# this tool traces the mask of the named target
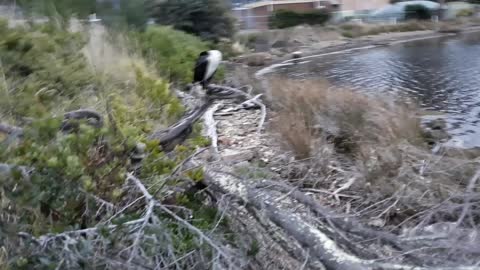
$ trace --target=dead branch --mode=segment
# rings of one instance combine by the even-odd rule
[[[334,196],[337,201],[340,201],[340,199],[338,195],[336,194],[340,193],[340,192],[348,189],[355,183],[356,177],[351,177],[346,183],[339,188],[334,191],[332,195]]]
[[[103,117],[97,112],[92,110],[86,109],[81,109],[79,110],[71,111],[64,114],[64,119],[62,123],[61,130],[64,131],[69,131],[78,127],[78,124],[71,120],[87,120],[87,123],[92,126],[96,128],[99,128],[103,126]]]
[[[253,97],[249,94],[235,88],[225,86],[210,84],[207,88],[207,97],[213,99],[241,99],[246,100],[247,104],[252,103],[260,107],[262,112],[261,116],[257,130],[258,135],[260,133],[265,121],[266,117],[266,107],[259,99],[260,95]]]
[[[19,127],[8,125],[9,124],[0,123],[0,133],[9,134],[7,135],[14,134],[21,134],[23,133],[23,129]]]
[[[254,102],[257,101],[263,95],[261,94],[260,94],[256,96],[243,102],[240,104],[234,107],[229,108],[221,111],[222,115],[225,115],[232,112],[241,110],[242,109],[250,109],[259,108],[259,106]]]
[[[10,177],[12,172],[16,169],[20,171],[25,179],[28,179],[29,176],[32,171],[32,169],[24,166],[19,166],[8,164],[0,163],[0,176],[6,177]]]
[[[213,84],[211,84],[206,87],[206,93],[208,98],[217,100],[224,99],[238,99],[247,100],[251,98],[252,97],[248,94],[238,89],[226,86]]]
[[[172,171],[163,181],[157,189],[153,192],[153,196],[155,196],[168,184],[170,180],[174,179],[175,176],[177,176],[181,168],[183,168],[189,161],[205,151],[207,149],[205,148],[201,148],[196,151],[191,155],[179,163]],[[192,180],[188,181],[187,185],[183,187],[178,187],[178,189],[184,191],[188,190],[191,186],[195,184]],[[174,194],[171,194],[169,197],[176,196],[178,192],[174,192]],[[157,186],[154,184],[148,188],[151,189]],[[168,197],[164,199],[164,200],[168,200],[169,198]]]
[[[207,111],[204,116],[204,122],[206,129],[206,135],[210,138],[211,142],[211,149],[215,158],[217,158],[218,154],[218,137],[216,127],[216,123],[214,118],[214,114],[218,109],[220,107],[224,104],[218,103]]]
[[[229,262],[233,263],[233,256],[225,252],[225,247],[221,247],[213,241],[210,237],[206,236],[203,232],[196,227],[191,224],[187,221],[177,215],[155,199],[148,191],[141,181],[137,178],[130,172],[127,177],[131,180],[140,191],[148,204],[147,208],[146,213],[143,218],[145,220],[141,228],[141,232],[150,218],[153,212],[153,208],[156,207],[160,208],[161,210],[169,215],[191,231],[199,236],[203,241],[207,242],[210,246],[216,250],[219,255],[220,255]],[[138,243],[139,235],[138,235],[134,244],[135,247]],[[133,250],[132,253],[133,256]]]
[[[445,270],[450,269],[459,269],[472,270],[477,267],[471,266],[447,267],[433,268],[402,264],[386,263],[381,263],[377,260],[365,260],[346,252],[339,247],[335,241],[319,228],[314,225],[307,222],[301,213],[295,213],[282,209],[281,203],[276,201],[270,189],[266,189],[261,186],[233,176],[229,173],[223,173],[215,169],[207,167],[205,173],[205,180],[209,187],[235,197],[252,206],[267,217],[274,224],[283,230],[287,235],[292,237],[302,245],[305,249],[310,250],[310,257],[320,261],[329,269],[397,269],[401,270],[412,269],[424,270],[437,269]],[[350,233],[355,233],[365,237],[364,239],[380,238],[389,243],[397,244],[398,238],[395,236],[378,232],[363,227],[359,224],[352,224],[352,218],[345,219],[337,216],[332,212],[322,207],[313,199],[285,184],[280,184],[292,198],[307,205],[318,214],[332,220],[336,226]]]
[[[257,129],[257,134],[260,134],[262,129],[265,122],[266,116],[266,106],[264,104],[257,100],[256,100],[252,102],[256,104],[261,107],[261,115]]]
[[[72,120],[87,120],[87,123],[97,128],[103,127],[103,117],[97,112],[92,110],[84,109],[73,111],[65,113],[61,128],[62,131],[68,131],[74,128],[78,127],[78,123],[73,123]],[[0,132],[5,134],[10,135],[17,137],[21,137],[23,134],[23,128],[2,123],[0,123]]]
[[[456,227],[460,226],[464,219],[467,215],[471,206],[470,199],[471,201],[471,196],[476,184],[478,179],[480,176],[480,171],[479,169],[471,179],[468,184],[466,191],[464,195],[465,196],[465,200],[463,208],[461,214],[456,223],[455,226]]]
[[[206,102],[194,109],[194,110],[183,117],[177,122],[171,126],[164,130],[156,131],[151,135],[149,137],[150,140],[158,140],[163,150],[168,152],[173,150],[176,146],[182,143],[191,133],[193,129],[193,125],[198,121],[212,104],[212,101],[206,101]]]

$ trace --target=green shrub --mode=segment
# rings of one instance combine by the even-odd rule
[[[152,4],[152,0],[138,0],[134,1],[128,0],[119,0],[118,3],[118,7],[114,7],[112,2],[106,1],[101,2],[97,4],[96,11],[99,17],[101,17],[103,22],[108,25],[117,27],[124,26],[138,28],[143,29],[146,25],[151,13],[150,9]]]
[[[43,15],[56,20],[62,24],[66,26],[68,21],[70,17],[75,16],[81,18],[86,18],[90,14],[95,12],[96,0],[18,0],[17,3],[25,10],[29,13],[33,13],[35,15]]]
[[[0,43],[0,61],[2,65],[1,71],[5,77],[7,87],[15,87],[15,91],[9,90],[8,96],[4,96],[8,92],[0,92],[0,115],[7,111],[14,117],[25,117],[40,116],[57,106],[60,99],[71,98],[82,92],[86,91],[94,83],[94,76],[87,68],[87,62],[81,51],[82,47],[86,44],[86,38],[80,34],[67,32],[49,25],[42,26],[7,28],[2,28],[1,33],[2,39]]]
[[[89,14],[96,13],[106,24],[119,26],[124,25],[138,27],[144,27],[150,15],[150,9],[152,4],[152,0],[137,0],[133,1],[127,0],[118,0],[118,6],[113,6],[113,1],[81,0],[18,0],[17,3],[28,13],[35,15],[46,16],[57,21],[66,26],[71,17],[76,17],[82,19],[87,19]]]
[[[96,31],[89,31],[91,37],[78,33],[72,33],[51,25],[8,28],[6,22],[0,20],[0,122],[16,123],[24,128],[24,135],[17,140],[3,140],[9,136],[0,136],[0,269],[80,269],[108,265],[112,257],[118,258],[138,239],[141,257],[154,261],[156,254],[174,253],[173,258],[187,257],[194,252],[202,253],[201,257],[210,259],[215,253],[193,233],[168,216],[160,213],[154,213],[159,220],[146,225],[141,239],[128,227],[117,226],[115,230],[106,229],[104,225],[114,226],[137,219],[143,215],[143,200],[135,200],[140,193],[126,185],[126,173],[135,171],[153,194],[162,202],[168,194],[160,186],[170,186],[186,180],[199,181],[204,177],[201,167],[178,172],[178,179],[166,180],[174,168],[200,147],[208,146],[211,142],[200,135],[201,125],[194,125],[192,136],[167,155],[160,150],[159,142],[147,140],[153,130],[161,129],[177,121],[185,109],[171,90],[170,81],[157,75],[154,68],[148,67],[143,59],[119,42],[122,38],[107,40]],[[207,48],[206,44],[187,34],[163,26],[134,34],[142,44],[146,55],[153,55],[152,61],[173,78],[191,80],[190,72],[199,51]],[[175,198],[176,205],[190,208],[192,217],[177,213],[200,229],[210,230],[223,228],[224,220],[218,227],[216,208],[203,206],[202,194],[186,194]],[[104,119],[102,127],[95,128],[81,120],[71,133],[60,132],[63,112],[88,107],[98,112]],[[17,237],[21,233],[35,237],[60,233],[89,227],[99,229],[95,239],[80,234],[71,236],[74,241],[62,242],[65,238],[59,237],[41,247],[26,239]],[[139,169],[131,158],[132,152],[139,141],[145,144],[145,156]],[[133,200],[133,204],[116,218],[114,212]],[[187,269],[187,262],[175,261],[180,269]],[[13,173],[6,172],[4,164],[12,165]],[[171,245],[165,244],[163,236],[172,240]],[[22,167],[33,171],[27,175],[22,172]]]
[[[204,50],[208,49],[208,44],[196,37],[174,29],[170,27],[160,26],[148,27],[144,33],[137,33],[137,39],[145,57],[153,62],[158,70],[163,76],[167,77],[172,81],[178,81],[184,83],[189,83],[193,78],[193,70],[194,64],[200,52]]]
[[[419,4],[414,4],[416,5],[407,5],[405,8],[405,19],[408,20],[412,19],[419,20],[427,20],[431,19],[432,15],[432,11],[428,8],[423,5]]]
[[[230,38],[235,34],[234,23],[234,19],[230,14],[230,10],[225,1],[221,0],[166,0],[164,1],[158,1],[154,10],[154,16],[157,22],[164,25],[170,25],[179,30],[196,35],[206,40],[210,40],[216,42],[223,38]]]
[[[456,14],[457,17],[470,17],[474,15],[474,10],[470,9],[463,9],[459,10]]]
[[[275,11],[269,19],[269,26],[272,28],[285,28],[294,26],[302,24],[307,24],[312,25],[323,24],[329,20],[330,16],[327,12],[320,10],[300,13],[292,11],[286,10],[279,10]]]

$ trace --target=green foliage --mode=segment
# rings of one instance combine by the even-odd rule
[[[82,0],[19,0],[18,4],[28,12],[34,15],[43,15],[56,20],[65,26],[68,25],[68,20],[74,16],[81,19],[86,19],[91,14],[95,13],[101,17],[103,21],[110,25],[122,25],[138,27],[144,27],[150,15],[150,9],[152,5],[152,0],[137,0],[133,1],[127,0],[122,0],[118,1],[118,5],[114,5],[112,1]]]
[[[28,12],[40,15],[44,15],[50,18],[60,19],[60,22],[65,26],[71,16],[75,16],[81,18],[85,18],[90,14],[95,12],[96,0],[17,0],[18,4],[22,7]]]
[[[0,52],[1,72],[5,75],[7,88],[15,87],[15,92],[9,89],[10,95],[0,91],[0,113],[7,111],[15,116],[29,117],[42,115],[49,111],[52,107],[57,106],[58,99],[70,98],[87,89],[93,82],[93,75],[88,71],[86,60],[81,52],[81,48],[86,44],[86,39],[82,35],[68,32],[49,25],[9,28],[0,26],[0,34],[2,38],[0,42]]]
[[[77,133],[65,135],[59,133],[60,119],[46,118],[35,121],[32,126],[27,129],[24,137],[15,147],[11,147],[0,156],[6,162],[35,169],[34,173],[27,178],[18,173],[14,177],[3,179],[2,186],[11,206],[18,210],[22,209],[22,218],[23,230],[39,234],[45,233],[52,230],[62,231],[68,228],[74,229],[81,224],[91,225],[92,220],[86,220],[82,213],[88,205],[84,205],[88,199],[85,194],[79,191],[93,192],[98,196],[114,202],[113,191],[124,182],[125,174],[128,160],[125,147],[111,149],[106,141],[115,141],[108,129],[95,129],[82,123]]]
[[[228,38],[232,37],[234,33],[234,28],[233,19],[230,15],[230,11],[224,0],[166,0],[158,3],[155,10],[154,15],[158,23],[166,25],[171,25],[175,28],[199,36],[204,39],[218,41],[223,37]]]
[[[178,81],[184,83],[189,83],[193,78],[193,66],[200,52],[208,49],[208,44],[193,36],[180,31],[175,30],[169,27],[159,26],[150,27],[143,33],[136,34],[144,55],[147,59],[151,59],[161,74],[173,81]]]
[[[329,20],[330,14],[324,11],[320,10],[305,12],[300,13],[288,10],[279,10],[275,11],[269,19],[269,26],[272,28],[285,28],[303,24],[316,25],[322,25]]]
[[[417,5],[409,5],[405,6],[405,19],[408,20],[412,19],[419,20],[427,20],[431,19],[432,15],[432,11],[423,5],[419,4]]]
[[[463,9],[459,10],[456,14],[457,17],[469,17],[474,15],[475,13],[473,9]]]
[[[148,141],[147,136],[155,129],[165,127],[177,120],[185,108],[171,91],[169,81],[156,75],[140,64],[131,65],[125,74],[111,74],[119,69],[106,65],[104,72],[94,72],[82,52],[88,38],[81,34],[68,32],[50,24],[8,28],[4,21],[0,21],[0,78],[6,78],[0,85],[0,122],[16,122],[25,127],[23,138],[13,142],[0,142],[0,163],[15,165],[14,173],[8,175],[0,173],[0,264],[7,258],[7,269],[50,269],[61,268],[59,262],[65,258],[63,253],[48,248],[37,250],[38,246],[15,237],[20,231],[36,236],[96,226],[108,219],[111,213],[99,206],[99,199],[120,208],[132,197],[131,192],[125,192],[126,173],[137,169],[131,158],[132,151],[138,142],[146,143],[145,156],[140,173],[148,187],[161,184],[178,164],[193,153],[197,148],[209,145],[209,141],[200,135],[199,125],[195,125],[193,134],[184,145],[178,146],[173,153],[167,155],[161,151],[157,141]],[[166,27],[156,27],[137,34],[146,55],[153,55],[152,60],[173,79],[191,80],[191,68],[200,50],[205,50],[208,46],[197,38]],[[107,249],[113,254],[119,253],[132,243],[135,235],[119,226],[115,231],[98,229],[102,234],[99,242],[80,237],[67,245],[69,251],[78,255],[80,267],[72,269],[88,268],[97,263],[97,253]],[[173,239],[178,257],[198,248],[208,251],[209,247],[201,243],[195,235],[165,215],[162,229],[145,226],[145,235],[156,237],[141,239],[141,248],[150,254],[165,253],[165,246],[150,242],[152,238],[164,236],[167,227],[169,238]],[[61,116],[64,112],[81,108],[92,108],[104,116],[104,125],[100,129],[89,126],[87,121],[78,121],[78,127],[69,133],[60,132]],[[202,198],[189,193],[179,202],[194,211],[192,223],[202,229],[212,229],[218,216],[215,208],[201,206]],[[141,217],[143,213],[137,206],[112,220],[112,224],[121,224]],[[181,173],[181,179],[200,181],[204,178],[202,169],[197,168]],[[22,168],[32,169],[31,174],[25,175]],[[69,257],[65,260],[76,261],[77,257]]]
[[[10,91],[0,91],[1,115],[7,115],[13,119],[30,118],[34,122],[27,126],[24,136],[18,143],[11,145],[1,145],[0,162],[34,169],[34,173],[27,179],[17,172],[15,177],[0,180],[0,185],[10,202],[3,206],[21,217],[19,228],[36,234],[52,231],[61,231],[67,228],[74,229],[81,225],[93,225],[92,220],[85,219],[82,214],[88,207],[88,199],[83,191],[92,193],[108,201],[115,202],[121,194],[119,190],[125,179],[125,173],[130,167],[129,153],[138,141],[144,140],[157,124],[169,124],[183,113],[183,107],[178,100],[170,91],[168,82],[137,67],[134,72],[135,84],[116,84],[105,78],[99,78],[92,73],[81,50],[86,43],[85,37],[50,25],[10,28],[2,21],[0,25],[0,34],[4,37],[0,43],[0,57],[5,83]],[[53,113],[77,108],[88,100],[82,97],[86,91],[97,99],[105,95],[109,102],[113,122],[101,129],[95,129],[83,123],[76,132],[69,134],[59,133],[60,119],[52,118]],[[160,175],[169,171],[176,161],[166,162],[158,165],[151,173]],[[102,88],[102,91],[88,91],[88,89]],[[118,90],[119,85],[126,89]]]
[[[97,3],[96,11],[97,13],[107,25],[113,25],[117,27],[124,25],[128,27],[143,28],[146,24],[150,16],[151,11],[150,10],[153,0],[138,0],[134,1],[128,0],[121,0],[118,2],[118,6],[113,6],[112,2]]]

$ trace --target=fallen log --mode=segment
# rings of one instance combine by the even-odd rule
[[[23,129],[19,127],[8,125],[9,124],[0,123],[0,132],[5,134],[22,133],[23,131]]]
[[[282,239],[294,239],[295,242],[287,242],[283,250],[292,249],[300,245],[304,251],[309,254],[310,260],[316,261],[322,264],[328,269],[346,269],[371,270],[376,269],[419,270],[451,270],[455,269],[468,270],[478,269],[476,266],[436,267],[427,267],[412,264],[407,258],[407,250],[404,255],[404,259],[397,263],[382,263],[380,259],[365,259],[347,252],[340,247],[333,238],[309,221],[307,212],[303,213],[302,211],[285,209],[275,193],[264,185],[254,184],[258,181],[243,180],[228,172],[223,172],[211,165],[205,165],[205,181],[207,186],[219,194],[239,201],[237,208],[246,205],[261,215],[274,225],[267,231],[276,231],[281,230],[283,234]],[[358,229],[350,228],[355,225],[348,223],[341,226],[343,229],[347,229],[351,232],[362,234],[365,238],[376,237],[382,237],[387,241],[392,241],[391,235],[374,233],[359,225]],[[297,192],[290,192],[286,195],[310,211],[312,207],[316,208],[320,207],[318,203],[313,204],[304,193],[300,196]],[[332,219],[333,213],[326,209],[316,209],[318,215],[325,219]],[[296,258],[281,258],[285,260],[296,260]],[[294,191],[295,187],[288,186],[289,190]],[[257,221],[252,221],[252,217],[248,217],[251,223]],[[238,218],[232,215],[231,219]],[[276,256],[275,253],[269,256]],[[242,210],[236,209],[237,212]]]
[[[88,125],[90,125],[96,128],[101,128],[104,121],[102,115],[95,111],[87,109],[81,109],[79,110],[71,111],[64,114],[64,118],[61,127],[61,131],[66,132],[70,131],[74,129],[78,128],[78,124],[77,120],[86,120]],[[77,121],[71,121],[76,119]]]
[[[149,140],[158,140],[162,148],[162,150],[167,152],[171,151],[178,145],[184,142],[186,138],[190,135],[193,130],[193,125],[199,120],[212,104],[212,100],[207,100],[207,101],[190,112],[183,117],[177,122],[166,129],[154,132],[153,134],[149,136]]]
[[[207,136],[211,139],[211,148],[212,154],[216,159],[218,156],[218,137],[216,129],[216,123],[214,117],[214,113],[223,105],[219,103],[212,107],[206,112],[204,116],[205,132]]]

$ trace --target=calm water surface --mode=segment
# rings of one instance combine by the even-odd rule
[[[319,77],[328,79],[334,86],[347,87],[373,93],[391,93],[412,98],[424,108],[443,112],[448,124],[450,133],[455,137],[450,143],[462,147],[480,146],[480,33],[462,35],[457,37],[418,41],[339,55],[335,55],[309,59],[305,63],[280,68],[279,72],[298,78]]]

